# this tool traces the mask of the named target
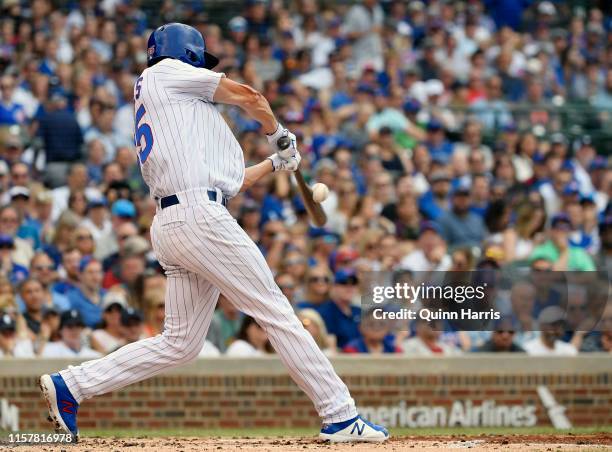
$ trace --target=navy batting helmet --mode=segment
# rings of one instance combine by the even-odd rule
[[[206,51],[206,46],[205,41],[201,33],[191,26],[179,23],[170,23],[161,26],[152,32],[148,40],[147,61],[149,67],[153,65],[164,58],[170,58],[177,59],[193,66],[210,69],[216,66],[219,62],[218,58]]]

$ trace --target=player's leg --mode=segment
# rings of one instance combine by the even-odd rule
[[[129,344],[106,356],[60,372],[75,397],[85,399],[115,390],[150,377],[166,369],[180,365],[195,359],[201,350],[214,312],[219,293],[218,289],[197,275],[182,269],[172,267],[167,271],[166,312],[163,333],[157,336]]]
[[[172,258],[193,272],[199,272],[221,289],[222,293],[240,310],[255,318],[266,332],[272,344],[294,380],[313,402],[324,423],[345,423],[349,432],[356,422],[357,412],[347,387],[337,375],[329,361],[321,351],[310,334],[302,326],[289,302],[275,283],[273,276],[261,252],[223,206],[214,203],[193,207],[193,218],[187,218],[187,228],[182,228],[181,239],[164,235],[164,249],[172,250]],[[384,440],[387,436],[378,433],[363,433],[361,440]],[[364,432],[364,422],[359,418],[360,423],[356,428],[357,432]],[[347,435],[346,440],[354,440],[353,436]],[[368,425],[368,429],[375,430],[376,426]]]
[[[82,400],[118,389],[157,374],[164,370],[187,362],[197,357],[202,348],[218,298],[219,290],[200,276],[174,266],[167,266],[166,315],[163,334],[127,345],[102,358],[86,362],[78,366],[72,366],[55,374],[41,376],[41,388],[49,406],[51,420],[56,423],[56,427],[77,435],[76,424],[76,412]]]

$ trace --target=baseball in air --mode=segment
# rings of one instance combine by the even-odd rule
[[[326,200],[329,194],[329,189],[326,184],[321,183],[317,183],[312,186],[313,195],[313,199],[315,202],[320,203]]]

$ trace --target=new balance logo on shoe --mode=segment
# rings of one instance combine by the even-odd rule
[[[74,414],[74,413],[73,409],[74,405],[72,402],[64,400],[61,401],[61,402],[64,406],[62,407],[62,411],[69,414]]]
[[[356,423],[354,424],[350,434],[354,434],[355,430],[357,430],[357,434],[360,435],[362,435],[364,431],[366,423],[361,424],[361,428],[360,425],[358,422],[354,422]]]

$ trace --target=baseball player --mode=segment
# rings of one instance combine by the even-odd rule
[[[158,207],[151,229],[151,239],[154,250],[167,275],[166,318],[163,334],[127,345],[108,355],[40,378],[40,387],[49,407],[50,419],[57,428],[78,437],[77,410],[83,400],[124,387],[195,359],[202,348],[218,297],[222,293],[241,311],[253,317],[266,332],[273,346],[294,380],[313,402],[323,422],[320,438],[336,442],[362,441],[383,442],[389,437],[387,430],[360,418],[347,388],[294,313],[291,305],[276,284],[263,255],[226,209],[228,199],[245,190],[270,172],[295,171],[301,160],[294,135],[277,122],[266,99],[254,89],[226,78],[224,74],[211,71],[219,60],[206,51],[204,38],[195,28],[172,22],[156,29],[148,39],[148,67],[137,80],[134,87],[136,148],[143,176]],[[215,102],[238,106],[261,124],[274,153],[261,163],[245,169],[241,147],[216,107]],[[291,146],[281,151],[276,144],[280,137],[290,137]]]

